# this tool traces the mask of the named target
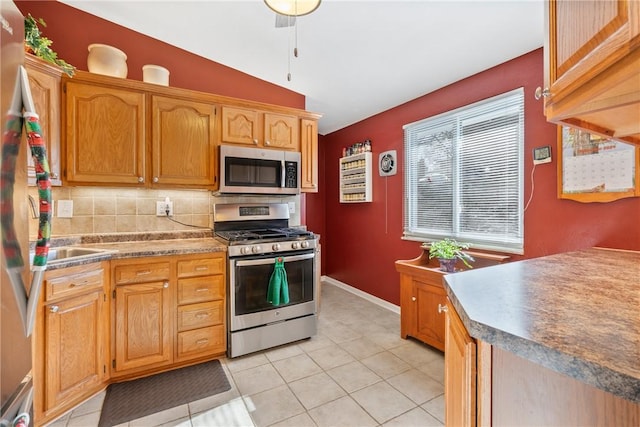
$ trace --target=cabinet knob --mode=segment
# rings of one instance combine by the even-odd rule
[[[414,296],[411,298],[413,302],[414,302],[418,299]]]
[[[144,181],[144,179],[141,175],[139,178],[138,176],[138,181],[139,183],[143,183]]]
[[[169,282],[167,281],[166,280],[163,284],[163,288],[169,288]]]
[[[50,176],[51,179],[58,179],[58,174],[56,173],[51,173]]]
[[[265,145],[268,146],[270,146],[270,141],[266,140],[268,141],[265,141]]]
[[[552,94],[551,93],[548,87],[543,89],[541,87],[537,87],[535,91],[534,96],[536,100],[540,100],[543,97],[548,97]]]
[[[438,313],[448,312],[448,307],[445,305],[438,304]]]
[[[59,310],[59,306],[55,305],[54,305],[50,307],[50,312],[53,313],[57,313]]]
[[[153,182],[156,183],[159,181],[158,177],[153,177]]]
[[[254,145],[258,145],[258,139],[253,139],[253,143]]]

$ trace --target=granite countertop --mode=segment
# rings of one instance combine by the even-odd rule
[[[640,252],[622,251],[593,248],[463,272],[444,276],[444,285],[448,295],[471,336],[556,371],[628,400],[640,403]]]
[[[101,249],[108,252],[77,259],[71,258],[48,263],[47,270],[52,270],[112,259],[120,259],[124,258],[203,253],[222,252],[226,251],[226,246],[214,237],[212,231],[185,232],[132,233],[123,233],[103,235],[77,236],[51,239],[51,247],[66,246]]]

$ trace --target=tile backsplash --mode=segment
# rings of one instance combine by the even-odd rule
[[[300,196],[221,196],[205,190],[152,190],[121,188],[83,187],[53,187],[52,196],[54,203],[54,214],[52,220],[52,237],[74,235],[101,234],[134,232],[194,230],[199,227],[213,228],[213,206],[217,203],[295,203],[295,213],[291,214],[289,222],[291,226],[300,225]],[[164,201],[167,196],[173,203],[174,214],[172,219],[156,216],[156,202]],[[73,201],[73,212],[70,218],[58,217],[58,203],[61,199]],[[34,241],[37,237],[38,222],[37,218],[31,218],[29,223],[30,239]],[[37,191],[35,187],[29,187],[29,194],[37,200]]]

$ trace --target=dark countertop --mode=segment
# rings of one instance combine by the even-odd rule
[[[472,270],[444,276],[445,289],[471,336],[546,367],[631,401],[640,403],[640,252],[610,250],[593,248]]]
[[[51,240],[51,246],[67,246],[93,248],[105,250],[109,252],[76,259],[70,258],[48,263],[47,271],[106,260],[139,257],[174,255],[181,255],[201,253],[226,252],[226,246],[214,237],[211,231],[206,232],[144,233],[129,233],[58,238]]]

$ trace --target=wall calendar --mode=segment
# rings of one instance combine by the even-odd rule
[[[558,146],[559,155],[558,168],[558,197],[583,202],[607,202],[623,198],[640,196],[640,149],[634,145],[588,133],[577,129],[559,125]]]

